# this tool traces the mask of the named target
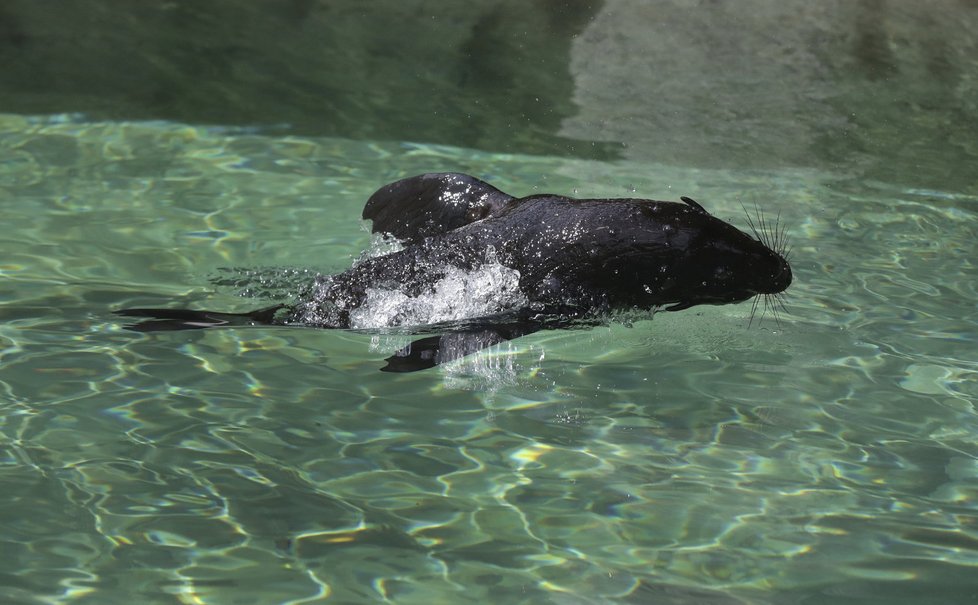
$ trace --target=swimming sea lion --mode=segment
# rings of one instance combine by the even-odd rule
[[[437,319],[455,323],[430,327],[447,335],[424,338],[389,359],[385,371],[411,371],[426,368],[540,329],[596,320],[610,312],[635,309],[678,311],[697,305],[737,303],[760,295],[776,297],[790,285],[793,276],[784,249],[783,232],[758,230],[752,236],[709,214],[700,204],[685,196],[680,203],[637,199],[577,199],[548,194],[515,198],[474,177],[456,173],[434,173],[407,178],[382,187],[367,200],[362,217],[372,221],[372,232],[389,234],[405,244],[399,251],[359,261],[342,273],[318,278],[297,301],[242,314],[166,309],[123,309],[117,314],[148,319],[126,327],[141,331],[168,330],[250,325],[298,325],[325,328],[358,328],[357,315],[377,292],[393,292],[409,302],[431,294],[450,275],[479,275],[480,268],[495,267],[509,273],[500,278],[499,295],[479,307],[479,317],[446,315]],[[389,325],[409,325],[411,317],[389,317]]]

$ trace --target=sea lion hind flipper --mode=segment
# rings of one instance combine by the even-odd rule
[[[125,325],[126,329],[142,332],[161,331],[168,331],[236,326],[236,327],[273,324],[276,313],[287,306],[280,304],[246,313],[225,313],[200,310],[160,308],[137,308],[123,309],[113,312],[119,316],[141,318],[137,323]]]
[[[369,198],[363,210],[362,217],[372,221],[372,233],[388,233],[401,240],[416,243],[427,237],[450,231],[499,212],[513,197],[474,177],[460,173],[429,173],[400,180],[382,187]]]

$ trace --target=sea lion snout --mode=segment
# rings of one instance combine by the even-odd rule
[[[786,290],[792,282],[793,276],[790,266],[786,260],[782,257],[778,256],[778,262],[774,271],[770,275],[770,279],[762,281],[756,289],[758,294],[776,294]]]

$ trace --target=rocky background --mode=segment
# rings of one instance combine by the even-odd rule
[[[162,119],[192,123],[251,126],[272,133],[443,143],[493,151],[646,161],[736,169],[802,167],[839,171],[854,177],[950,191],[978,193],[978,57],[978,0],[782,0],[471,0],[233,0],[133,2],[126,0],[5,0],[0,6],[0,111],[29,114],[81,113],[93,119],[133,120]]]

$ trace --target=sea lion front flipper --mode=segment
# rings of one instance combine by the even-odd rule
[[[513,197],[474,177],[459,173],[429,173],[400,180],[382,187],[369,198],[364,208],[362,218],[372,220],[372,233],[388,233],[401,240],[415,243],[433,235],[450,231],[499,212]]]
[[[225,313],[200,310],[157,308],[134,308],[118,310],[115,314],[127,317],[142,318],[136,323],[125,325],[126,329],[142,332],[214,328],[217,327],[267,325],[272,324],[276,313],[287,306],[280,304],[246,313]]]
[[[539,331],[543,327],[536,322],[507,324],[466,331],[451,332],[414,341],[386,359],[387,365],[381,368],[382,372],[404,373],[427,369],[443,363],[456,360],[497,344]]]

